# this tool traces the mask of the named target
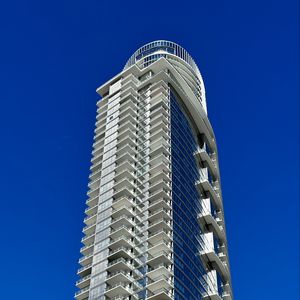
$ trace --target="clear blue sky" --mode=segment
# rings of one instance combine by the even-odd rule
[[[205,80],[209,113],[218,141],[233,285],[236,300],[297,299],[299,258],[299,189],[299,127],[298,82],[299,78],[298,1],[259,0],[247,1],[112,1],[30,1],[11,1],[2,2],[0,10],[0,31],[1,141],[1,244],[0,253],[2,258],[0,275],[1,299],[64,300],[73,298],[86,196],[97,101],[96,88],[121,70],[127,59],[139,46],[156,39],[166,39],[179,43],[190,52],[198,64]]]

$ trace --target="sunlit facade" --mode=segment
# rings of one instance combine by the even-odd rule
[[[123,71],[96,90],[101,97],[98,103],[97,117],[86,212],[84,223],[79,273],[80,278],[76,283],[78,290],[75,295],[76,300],[133,300],[137,299],[160,300],[203,300],[233,299],[231,283],[216,144],[214,133],[207,116],[204,85],[198,68],[191,56],[180,45],[167,41],[156,41],[139,48],[127,62]]]

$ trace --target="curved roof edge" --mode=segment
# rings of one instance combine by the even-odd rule
[[[124,68],[124,70],[128,68],[143,58],[149,55],[159,52],[159,53],[172,54],[180,58],[186,62],[191,67],[201,81],[201,74],[197,65],[192,57],[184,48],[177,44],[173,42],[165,40],[158,40],[146,44],[135,51],[133,55],[129,58]]]

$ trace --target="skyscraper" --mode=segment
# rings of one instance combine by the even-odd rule
[[[98,105],[87,205],[83,233],[79,274],[80,278],[76,284],[79,289],[75,296],[76,300],[132,300],[136,299],[167,300],[233,299],[229,266],[216,142],[207,114],[204,84],[197,65],[185,49],[172,42],[160,40],[152,42],[138,49],[127,62],[122,72],[97,89],[100,98]]]

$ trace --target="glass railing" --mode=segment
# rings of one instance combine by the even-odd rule
[[[125,271],[121,270],[114,272],[107,275],[107,278],[110,278],[115,276],[121,274],[127,277],[130,277],[132,279],[134,278],[132,277],[130,272]]]
[[[170,210],[165,209],[167,208],[161,208],[159,209],[158,209],[150,213],[149,212],[149,217],[153,217],[152,216],[161,212],[165,212],[167,215],[171,216],[170,211]]]
[[[162,188],[158,190],[153,193],[149,193],[149,196],[148,200],[150,201],[151,198],[155,198],[154,197],[162,192],[165,192],[168,196],[169,194],[169,190],[164,188]],[[153,201],[152,199],[151,201]]]
[[[96,205],[92,207],[87,207],[85,210],[86,215],[88,211],[92,210],[97,209],[98,205],[97,203]]]
[[[172,277],[164,275],[165,274],[162,274],[158,276],[151,279],[149,277],[149,284],[154,283],[160,280],[165,280],[171,284],[173,283],[173,281]]]
[[[169,226],[173,225],[170,223],[172,222],[168,220],[163,218],[164,219],[160,219],[156,221],[150,223],[148,228],[149,228],[162,222],[163,222]]]
[[[149,233],[148,237],[151,237],[156,235],[160,233],[164,233],[171,237],[171,235],[170,231],[163,229],[161,229],[152,233]]]
[[[167,294],[169,297],[173,299],[173,295],[172,290],[169,289],[169,290],[165,288],[161,288],[153,292],[149,291],[149,296],[154,296],[158,294],[163,293]]]
[[[82,267],[78,269],[77,273],[79,273],[83,271],[92,267],[92,263],[91,263],[86,266]]]
[[[131,267],[132,268],[134,268],[134,265],[129,261],[131,260],[127,260],[123,258],[119,258],[117,259],[112,261],[108,263],[108,267],[109,267],[118,263],[123,263]]]
[[[172,271],[172,267],[170,265],[163,263],[161,263],[157,265],[152,267],[148,267],[148,271],[146,272],[150,272],[162,267],[164,267],[171,272]]]
[[[81,240],[82,242],[85,241],[90,238],[94,236],[95,234],[96,233],[91,233],[91,234],[84,236]]]
[[[89,216],[86,216],[83,220],[85,221],[92,218],[98,214],[96,213],[93,214]]]
[[[149,242],[149,246],[147,251],[151,252],[150,251],[151,249],[157,247],[159,245],[163,244],[169,248],[171,248],[171,244],[170,241],[166,240],[167,239],[163,239],[159,241],[154,244],[153,244]]]
[[[128,215],[124,214],[118,217],[113,219],[111,224],[115,223],[120,220],[124,218],[128,221],[134,225],[135,225],[135,223],[133,217],[129,217]]]
[[[114,209],[112,210],[112,214],[113,214],[123,209],[125,209],[129,212],[133,214],[135,214],[135,211],[131,208],[127,207],[129,206],[123,205],[122,206],[116,209]]]
[[[84,256],[79,259],[79,263],[87,259],[92,257],[93,256],[93,252]]]
[[[114,254],[120,251],[123,251],[129,254],[130,255],[134,255],[134,254],[131,250],[130,248],[124,247],[118,247],[117,249],[109,251],[109,256]]]
[[[93,243],[82,247],[81,248],[80,250],[81,252],[87,249],[88,248],[92,247],[94,244]]]
[[[171,201],[167,199],[163,198],[159,198],[161,199],[157,199],[152,201],[151,202],[149,205],[148,209],[152,206],[153,206],[159,202],[163,202],[162,201],[166,203],[167,205],[171,207]]]
[[[76,285],[80,284],[80,283],[85,281],[91,278],[91,275],[88,275],[76,281]]]
[[[106,291],[108,291],[115,288],[120,286],[131,292],[133,292],[133,290],[131,286],[130,285],[123,282],[118,282],[120,283],[117,283],[106,288]]]
[[[172,258],[172,254],[164,250],[160,251],[156,253],[154,254],[156,255],[152,255],[148,253],[148,256],[150,260],[153,259],[157,258],[158,257],[163,255],[169,259],[171,260]]]
[[[84,293],[85,291],[86,293],[89,289],[89,287],[86,287],[80,290],[75,293],[75,296],[77,296]]]
[[[111,245],[123,239],[124,240],[128,243],[134,247],[136,245],[127,237],[129,236],[125,236],[123,234],[122,236],[116,239],[111,239],[110,243],[108,244]]]
[[[133,229],[131,228],[134,228],[129,226],[123,225],[121,225],[121,226],[115,229],[111,228],[111,233],[113,233],[123,229],[127,230],[128,232],[132,232],[133,234]]]
[[[91,224],[86,226],[83,228],[83,232],[84,232],[89,229],[95,226],[96,222],[92,222]]]

